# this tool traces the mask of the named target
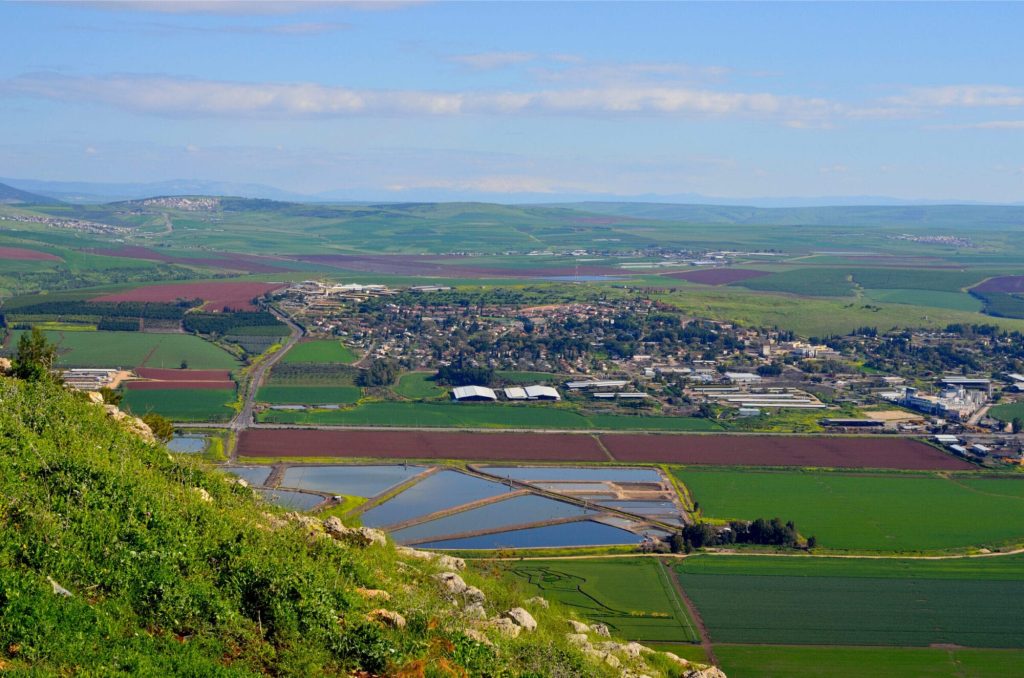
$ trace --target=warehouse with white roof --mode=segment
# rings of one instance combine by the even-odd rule
[[[458,401],[497,401],[497,396],[493,390],[487,387],[477,386],[465,386],[457,387],[452,390],[452,398]]]

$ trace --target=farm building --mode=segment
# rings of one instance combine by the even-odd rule
[[[571,390],[579,390],[595,388],[621,388],[630,383],[626,380],[592,380],[590,381],[574,381],[566,382],[565,387]]]
[[[959,376],[945,376],[940,381],[941,384],[948,387],[961,388],[967,390],[980,390],[989,391],[991,384],[990,379],[982,378],[975,378]]]
[[[736,372],[726,372],[724,376],[729,382],[737,384],[750,384],[759,382],[763,379],[760,375],[752,373]]]
[[[507,400],[526,400],[528,397],[525,389],[521,387],[510,387],[504,389],[504,395]]]
[[[64,382],[69,386],[76,389],[89,391],[98,389],[105,386],[109,386],[114,380],[118,371],[115,369],[105,369],[73,368],[64,370],[61,375]]]
[[[842,418],[825,418],[820,422],[827,427],[854,428],[865,428],[869,429],[874,428],[884,428],[885,422],[880,420],[870,419]]]
[[[497,396],[493,390],[489,388],[480,386],[463,386],[452,389],[452,398],[458,401],[497,401]]]
[[[548,386],[534,385],[525,387],[525,392],[528,399],[533,400],[542,400],[557,401],[561,400],[561,396],[555,388]]]

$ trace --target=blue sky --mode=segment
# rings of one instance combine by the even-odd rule
[[[916,199],[1016,202],[1024,200],[1024,46],[1024,3],[768,3],[522,2],[205,3],[181,2],[0,2],[0,176],[55,180],[156,181],[179,178],[264,183],[304,194],[336,190],[369,198],[477,197],[512,201],[536,198],[701,195],[729,197],[877,195]]]

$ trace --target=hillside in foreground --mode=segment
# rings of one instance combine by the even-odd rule
[[[347,528],[337,521],[288,514],[263,504],[244,484],[144,440],[97,405],[56,385],[0,378],[0,671],[38,675],[104,675],[119,674],[214,676],[256,675],[551,676],[721,676],[634,644],[618,643],[571,625],[556,606],[524,597],[505,583],[461,571],[461,561],[395,547],[376,531]]]

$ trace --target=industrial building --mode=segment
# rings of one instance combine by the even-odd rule
[[[470,401],[496,401],[498,398],[494,391],[488,387],[476,386],[463,386],[452,389],[452,397],[457,401],[463,402]]]

